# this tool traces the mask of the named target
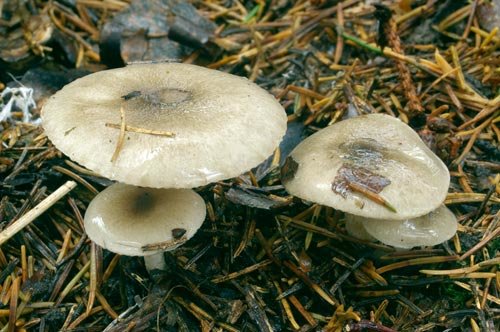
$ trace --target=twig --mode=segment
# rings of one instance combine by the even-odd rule
[[[120,121],[121,119],[120,126],[120,131],[118,141],[115,150],[111,159],[112,164],[116,161],[123,146],[124,142],[126,126],[125,121],[125,116],[123,107],[120,107]]]
[[[129,132],[133,132],[152,135],[158,136],[171,137],[175,137],[176,134],[172,132],[167,131],[163,131],[153,130],[127,125],[125,125],[125,129],[124,130]],[[105,126],[111,128],[117,129],[121,129],[121,124],[106,123]]]
[[[0,246],[4,243],[9,239],[20,231],[53,205],[69,192],[77,186],[76,182],[72,181],[67,181],[67,182],[51,194],[36,206],[0,233]]]
[[[379,18],[379,22],[382,26],[382,31],[379,31],[379,33],[383,32],[387,39],[389,45],[394,52],[404,56],[404,53],[398,33],[397,28],[397,24],[393,17],[389,8],[381,5],[374,5],[377,9],[375,16]],[[410,115],[413,116],[424,111],[416,92],[416,90],[412,80],[410,71],[403,61],[396,59],[395,62],[400,75],[404,93],[408,100],[408,106],[410,110]]]
[[[491,240],[497,236],[500,232],[500,227],[491,232],[488,236],[484,238],[473,247],[461,256],[460,255],[459,260],[463,260],[467,258],[478,250],[482,248],[484,246]]]
[[[337,6],[337,18],[338,22],[336,26],[337,38],[337,42],[335,50],[334,60],[334,64],[338,64],[340,61],[342,57],[344,45],[344,39],[342,35],[342,33],[344,30],[344,17],[343,13],[342,2],[340,2]]]

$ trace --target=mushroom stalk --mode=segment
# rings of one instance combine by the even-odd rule
[[[145,266],[148,272],[150,272],[155,269],[160,270],[166,270],[167,268],[164,257],[163,252],[159,252],[154,254],[145,256],[144,257]]]

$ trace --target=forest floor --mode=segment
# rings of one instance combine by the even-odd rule
[[[117,0],[82,0],[26,1],[0,0],[0,270],[0,331],[498,331],[500,327],[500,149],[500,1],[408,1],[376,1],[282,0],[198,0],[187,2],[176,0],[133,1]],[[194,238],[178,249],[165,255],[170,270],[149,275],[141,258],[120,256],[98,247],[84,233],[82,216],[93,197],[112,182],[70,161],[50,143],[39,124],[40,110],[47,98],[69,82],[88,73],[135,62],[183,61],[247,77],[276,96],[288,113],[289,127],[278,154],[245,175],[196,189],[207,202],[207,219]],[[369,113],[386,113],[408,123],[449,168],[452,181],[444,204],[456,215],[459,224],[457,234],[444,244],[401,251],[379,243],[359,240],[348,235],[342,211],[294,198],[281,185],[279,169],[292,149],[305,137],[344,118]],[[71,191],[66,184],[71,180],[78,184]]]

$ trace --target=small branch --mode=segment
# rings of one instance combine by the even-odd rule
[[[0,246],[20,231],[53,205],[69,192],[77,186],[76,182],[72,181],[67,181],[66,183],[51,194],[36,206],[0,233]]]

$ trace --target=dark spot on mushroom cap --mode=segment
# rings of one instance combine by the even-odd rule
[[[153,209],[155,202],[154,195],[153,195],[147,191],[143,191],[139,193],[138,193],[133,202],[131,206],[131,212],[136,215],[145,214]]]
[[[126,101],[137,97],[141,95],[141,92],[139,91],[133,91],[121,97],[123,99]]]
[[[148,105],[156,107],[162,109],[170,107],[174,107],[184,102],[191,100],[193,95],[193,91],[186,90],[174,88],[163,88],[155,90],[143,91],[137,96],[134,96],[126,100],[131,102],[131,105],[139,106],[143,107]],[[139,105],[135,105],[136,102]]]
[[[69,129],[64,132],[64,136],[66,136],[72,132],[72,131],[76,129],[76,126],[73,127]]]
[[[291,156],[288,156],[285,161],[285,162],[280,171],[281,173],[281,181],[283,182],[287,182],[293,179],[298,169],[299,165]]]
[[[182,228],[175,228],[173,229],[172,230],[172,235],[175,239],[179,239],[180,238],[186,233],[186,229]]]
[[[367,138],[360,138],[353,141],[349,141],[345,143],[340,144],[338,148],[341,152],[342,158],[349,161],[354,164],[359,166],[363,165],[364,167],[375,168],[378,163],[385,157],[386,151],[385,147],[381,144],[373,139]]]

